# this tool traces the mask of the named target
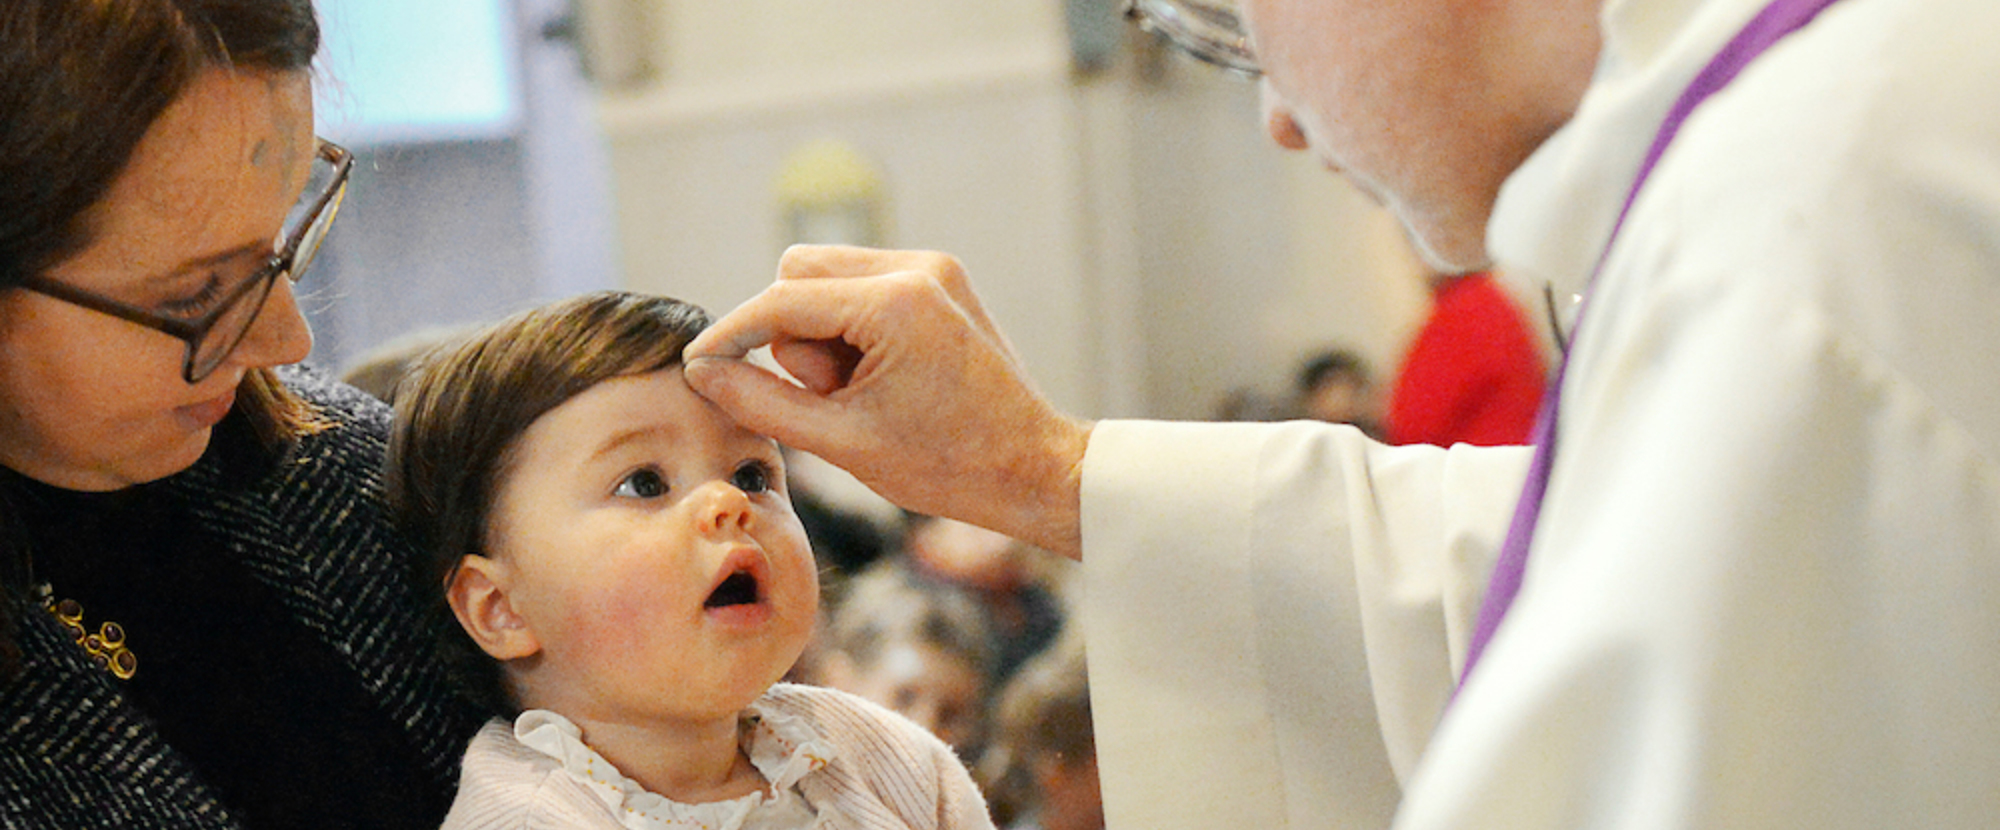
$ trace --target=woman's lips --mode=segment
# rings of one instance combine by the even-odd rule
[[[211,428],[225,418],[233,408],[236,393],[233,388],[217,398],[176,408],[174,412],[186,427],[192,430],[199,430]]]

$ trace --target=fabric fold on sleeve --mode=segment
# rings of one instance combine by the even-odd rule
[[[1107,818],[1115,827],[1387,827],[1399,798],[1398,775],[1410,772],[1449,695],[1484,582],[1528,459],[1524,448],[1389,448],[1369,441],[1353,428],[1320,424],[1217,424],[1111,421],[1097,425],[1085,461],[1083,492],[1084,564],[1089,596],[1084,611]]]

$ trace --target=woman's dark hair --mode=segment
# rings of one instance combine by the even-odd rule
[[[318,47],[319,31],[310,0],[36,0],[0,4],[0,173],[0,286],[11,287],[28,275],[41,273],[90,244],[89,210],[103,198],[152,124],[202,71],[210,68],[307,69]]]
[[[309,70],[321,37],[311,0],[6,0],[0,3],[0,290],[6,290],[78,253],[93,241],[92,212],[124,170],[142,136],[201,72],[211,68],[249,68],[284,71]],[[239,410],[268,449],[279,450],[297,436],[318,427],[310,406],[287,391],[268,369],[247,374],[239,389]],[[31,575],[29,554],[9,511],[0,503],[0,577],[13,601],[0,603],[0,677],[11,676],[20,663],[14,625]]]
[[[462,694],[491,713],[511,717],[520,709],[497,663],[464,632],[446,601],[447,589],[465,555],[488,555],[487,533],[492,503],[520,437],[539,417],[604,380],[677,366],[685,345],[709,324],[709,316],[699,307],[673,299],[622,292],[597,292],[517,314],[423,357],[397,387],[396,412],[383,479],[393,520],[423,551],[411,573],[439,645],[440,656]]]

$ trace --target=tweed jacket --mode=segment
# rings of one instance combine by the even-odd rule
[[[416,552],[390,530],[376,486],[389,416],[386,408],[366,395],[305,370],[287,370],[284,380],[332,420],[334,427],[302,439],[291,454],[246,486],[224,476],[215,453],[164,483],[173,497],[191,505],[195,521],[276,591],[287,609],[349,661],[373,697],[402,727],[441,789],[455,786],[458,757],[484,718],[454,697],[436,662],[406,581],[407,560]],[[96,667],[50,614],[22,611],[18,638],[23,654],[23,672],[0,690],[0,828],[237,827],[237,821],[197,779],[189,765],[126,700],[112,675]]]

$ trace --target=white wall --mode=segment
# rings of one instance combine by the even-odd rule
[[[1388,216],[1303,155],[1282,153],[1264,136],[1254,88],[1179,59],[1164,64],[1162,78],[1139,86],[1130,134],[1139,168],[1139,203],[1144,207],[1138,235],[1144,301],[1139,309],[1150,359],[1146,381],[1151,415],[1181,418],[1207,417],[1225,391],[1246,386],[1277,392],[1286,390],[1301,356],[1332,344],[1360,350],[1385,375],[1394,368],[1406,335],[1426,302],[1416,277],[1400,254],[1403,244]]]
[[[1089,403],[1088,379],[1076,358],[1084,349],[1083,275],[1080,266],[1067,132],[1068,91],[1049,80],[1049,54],[957,67],[955,77],[910,84],[901,78],[850,78],[836,86],[803,83],[768,89],[743,88],[724,106],[666,100],[660,109],[605,108],[627,284],[636,289],[672,294],[724,312],[768,284],[785,241],[773,184],[786,154],[805,142],[832,136],[851,143],[882,166],[888,189],[887,245],[950,251],[968,264],[992,313],[1015,335],[1025,360],[1051,393],[1072,406]]]
[[[1053,0],[1014,0],[1010,3],[969,0],[609,0],[640,3],[643,15],[657,27],[655,62],[671,85],[699,88],[711,84],[733,84],[748,78],[811,80],[871,67],[908,68],[972,52],[1029,52],[1057,47],[1062,38],[1061,6]]]
[[[461,0],[414,15],[389,0],[321,0],[329,37],[318,78],[320,133],[353,149],[357,163],[340,217],[301,288],[317,339],[311,362],[338,372],[408,333],[486,320],[551,299],[611,285],[623,277],[616,266],[603,151],[591,95],[569,44],[540,36],[545,24],[567,13],[566,0]],[[427,85],[439,60],[468,71],[474,66],[502,77],[462,78]],[[426,52],[422,45],[451,40],[463,50],[474,51],[483,36],[489,60]],[[453,94],[486,102],[484,106],[455,106]],[[398,96],[413,89],[432,94],[422,107],[412,103],[427,96]]]
[[[1378,212],[1315,167],[1274,150],[1258,129],[1255,88],[1176,62],[1127,60],[1105,77],[1081,81],[1070,76],[1060,3],[957,0],[595,0],[626,4],[651,26],[654,81],[604,96],[599,109],[609,142],[625,283],[726,310],[768,283],[783,239],[772,182],[786,153],[806,141],[837,137],[861,149],[884,170],[889,201],[888,245],[944,249],[965,260],[981,293],[1043,387],[1059,404],[1083,414],[1200,417],[1231,387],[1283,388],[1299,355],[1325,342],[1353,344],[1388,370],[1423,302],[1394,233]]]

